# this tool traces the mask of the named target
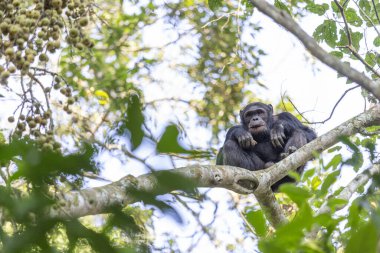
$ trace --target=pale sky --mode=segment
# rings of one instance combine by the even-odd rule
[[[260,79],[268,88],[267,90],[259,89],[255,85],[247,86],[253,89],[257,89],[254,93],[276,104],[280,101],[281,93],[286,91],[300,111],[309,111],[305,116],[311,121],[321,121],[328,117],[333,107],[345,90],[356,84],[347,85],[344,78],[337,78],[336,72],[316,61],[314,67],[311,64],[313,60],[306,60],[304,47],[290,34],[257,11],[254,12],[253,20],[258,21],[263,28],[257,35],[253,43],[266,52],[267,56],[260,58],[262,75]],[[186,78],[168,73],[167,68],[161,77],[166,85],[146,84],[145,97],[147,101],[165,97],[170,98],[175,97],[188,100],[194,96],[198,96],[187,82]],[[324,124],[313,126],[320,135],[363,111],[364,103],[360,88],[348,93],[338,106],[331,120]],[[117,159],[106,154],[99,157],[104,163],[105,169],[102,174],[103,177],[113,180],[119,179],[127,174],[139,175],[143,173],[142,166],[137,162],[131,161],[124,165]],[[227,203],[222,201],[218,211],[215,225],[220,228],[219,234],[228,234],[228,228],[236,237],[242,232],[238,226],[240,217],[233,211],[229,210]],[[161,235],[167,232],[183,236],[191,234],[196,225],[190,219],[185,221],[185,226],[180,226],[169,218],[163,217],[155,220],[156,227],[155,234]],[[209,129],[193,125],[188,127],[188,137],[193,143],[197,143],[199,147],[207,147],[207,140],[211,137]],[[177,110],[173,113],[172,107],[168,104],[163,104],[159,112],[163,123],[170,119],[187,120],[181,111],[186,111],[186,104],[179,104]],[[153,27],[147,34],[147,42],[157,46],[164,44],[172,39]],[[0,113],[3,128],[11,127],[5,119],[12,113],[11,108],[17,106],[16,101],[10,100],[8,94],[4,94],[7,101],[6,106],[0,107]],[[302,19],[302,25],[311,35],[317,23],[314,16]],[[161,169],[171,169],[170,163],[156,156],[148,161]],[[215,252],[207,239],[201,239],[197,249],[193,252]],[[225,190],[219,189],[213,189],[209,195],[213,200],[222,200],[229,197]],[[206,223],[212,219],[213,207],[205,203],[204,210],[199,218]],[[143,157],[149,154],[148,149],[142,148],[137,151],[137,154]],[[342,178],[344,184],[354,175],[346,171]],[[245,246],[254,250],[252,241],[247,241]],[[91,181],[90,186],[101,185],[106,183]],[[234,241],[230,238],[225,237],[222,244]],[[183,248],[190,242],[183,239]],[[196,115],[192,113],[189,117],[195,119]],[[176,57],[176,51],[172,51],[172,55]],[[313,72],[316,66],[320,71]],[[162,131],[162,129],[155,129],[155,131]],[[218,249],[218,253],[224,251]],[[157,72],[162,73],[161,69]]]

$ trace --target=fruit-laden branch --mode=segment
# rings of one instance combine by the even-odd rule
[[[176,173],[192,181],[195,187],[206,187],[210,188],[217,187],[225,188],[243,194],[255,193],[267,215],[268,220],[274,225],[281,223],[284,219],[282,214],[277,210],[276,205],[270,205],[271,200],[269,195],[265,200],[265,194],[270,186],[289,173],[289,170],[297,168],[313,157],[314,152],[320,152],[333,145],[339,141],[339,137],[352,135],[360,131],[364,127],[380,123],[380,106],[376,106],[370,110],[355,117],[309,143],[290,156],[267,169],[253,172],[240,168],[229,166],[203,165],[196,165],[170,170],[171,172]],[[119,206],[124,206],[139,201],[139,199],[135,199],[131,191],[140,191],[149,192],[157,194],[164,194],[177,189],[166,187],[160,187],[157,177],[162,172],[140,175],[139,177],[127,176],[117,181],[105,186],[63,193],[56,196],[57,203],[48,210],[48,214],[52,217],[69,218],[80,217],[95,214],[106,213],[110,207]]]
[[[343,63],[333,56],[328,53],[319,46],[317,42],[302,29],[292,18],[288,13],[282,10],[278,9],[272,5],[268,4],[265,0],[249,0],[260,11],[271,18],[277,23],[285,28],[300,40],[306,48],[311,54],[317,58],[322,62],[346,77],[355,82],[372,94],[377,98],[380,99],[380,84],[377,83],[368,78],[363,74],[348,65]]]

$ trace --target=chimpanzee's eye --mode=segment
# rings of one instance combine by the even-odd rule
[[[259,114],[261,115],[265,114],[265,111],[263,110],[259,110]]]
[[[248,111],[245,115],[246,120],[247,119],[251,117],[252,117],[253,113],[252,111]]]

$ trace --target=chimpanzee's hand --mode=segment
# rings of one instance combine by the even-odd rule
[[[257,143],[253,138],[250,132],[243,130],[241,130],[236,133],[235,134],[236,137],[238,142],[239,146],[244,149],[250,149],[254,147]]]
[[[266,164],[265,162],[264,168],[268,168],[275,164],[274,162],[267,162]]]
[[[297,149],[298,148],[294,146],[290,146],[286,149],[288,149],[287,151],[280,154],[280,156],[281,160],[285,158],[296,151]]]
[[[284,126],[281,124],[275,124],[271,130],[271,133],[270,131],[272,145],[277,148],[283,148],[283,146],[285,143],[286,135],[285,137]]]

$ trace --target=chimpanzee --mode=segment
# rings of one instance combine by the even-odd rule
[[[229,165],[244,168],[253,171],[267,168],[284,158],[295,151],[302,146],[316,138],[316,133],[311,129],[303,124],[294,116],[287,112],[283,112],[277,115],[273,115],[273,106],[259,102],[255,102],[247,105],[244,109],[240,111],[241,125],[232,126],[227,133],[225,142],[217,157],[217,165]],[[286,177],[274,184],[271,189],[276,190],[280,184],[294,181],[288,175]],[[302,173],[304,166],[297,168],[297,173]]]

